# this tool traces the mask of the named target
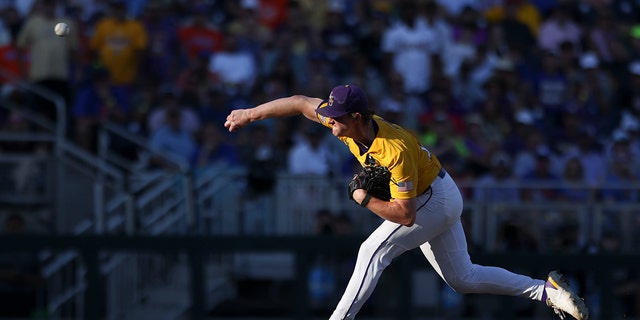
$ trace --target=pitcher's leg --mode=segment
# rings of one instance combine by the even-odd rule
[[[377,230],[373,232],[369,238],[363,242],[359,249],[356,264],[354,270],[342,297],[329,320],[354,319],[356,315],[373,292],[382,272],[391,262],[396,257],[407,250],[402,247],[394,244],[388,241],[393,234],[399,232],[403,226],[385,221]]]
[[[483,266],[472,263],[467,250],[467,244],[462,225],[459,221],[449,229],[421,246],[420,249],[434,268],[447,284],[456,291],[462,293],[481,293],[516,296],[537,300],[541,300],[544,288],[545,281],[514,273],[498,267]]]

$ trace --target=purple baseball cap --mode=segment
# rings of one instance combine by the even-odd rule
[[[353,85],[341,85],[333,88],[329,96],[328,100],[326,100],[327,104],[323,107],[317,108],[315,112],[322,116],[332,118],[337,118],[346,114],[355,113],[365,113],[369,110],[367,97],[363,90],[357,86]]]

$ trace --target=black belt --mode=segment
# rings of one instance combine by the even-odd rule
[[[437,177],[443,179],[446,175],[446,170],[443,168],[441,168],[438,173]],[[431,186],[432,185],[428,186],[426,190],[419,195],[421,195],[431,190]]]

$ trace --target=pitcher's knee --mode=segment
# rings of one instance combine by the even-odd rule
[[[456,292],[462,294],[477,293],[477,284],[471,281],[472,276],[468,275],[467,276],[461,277],[454,276],[446,278],[446,283]]]
[[[373,255],[379,249],[381,245],[380,242],[376,242],[367,240],[360,245],[358,253],[359,256],[365,256],[369,257]]]
[[[450,282],[446,283],[457,293],[462,294],[467,294],[474,293],[474,286],[470,285],[471,284],[462,281],[458,281],[456,282]]]

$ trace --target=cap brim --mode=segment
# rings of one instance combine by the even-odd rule
[[[338,110],[329,106],[325,106],[327,107],[318,108],[316,109],[316,113],[322,116],[332,118],[337,118],[347,114],[349,113],[343,110]]]

